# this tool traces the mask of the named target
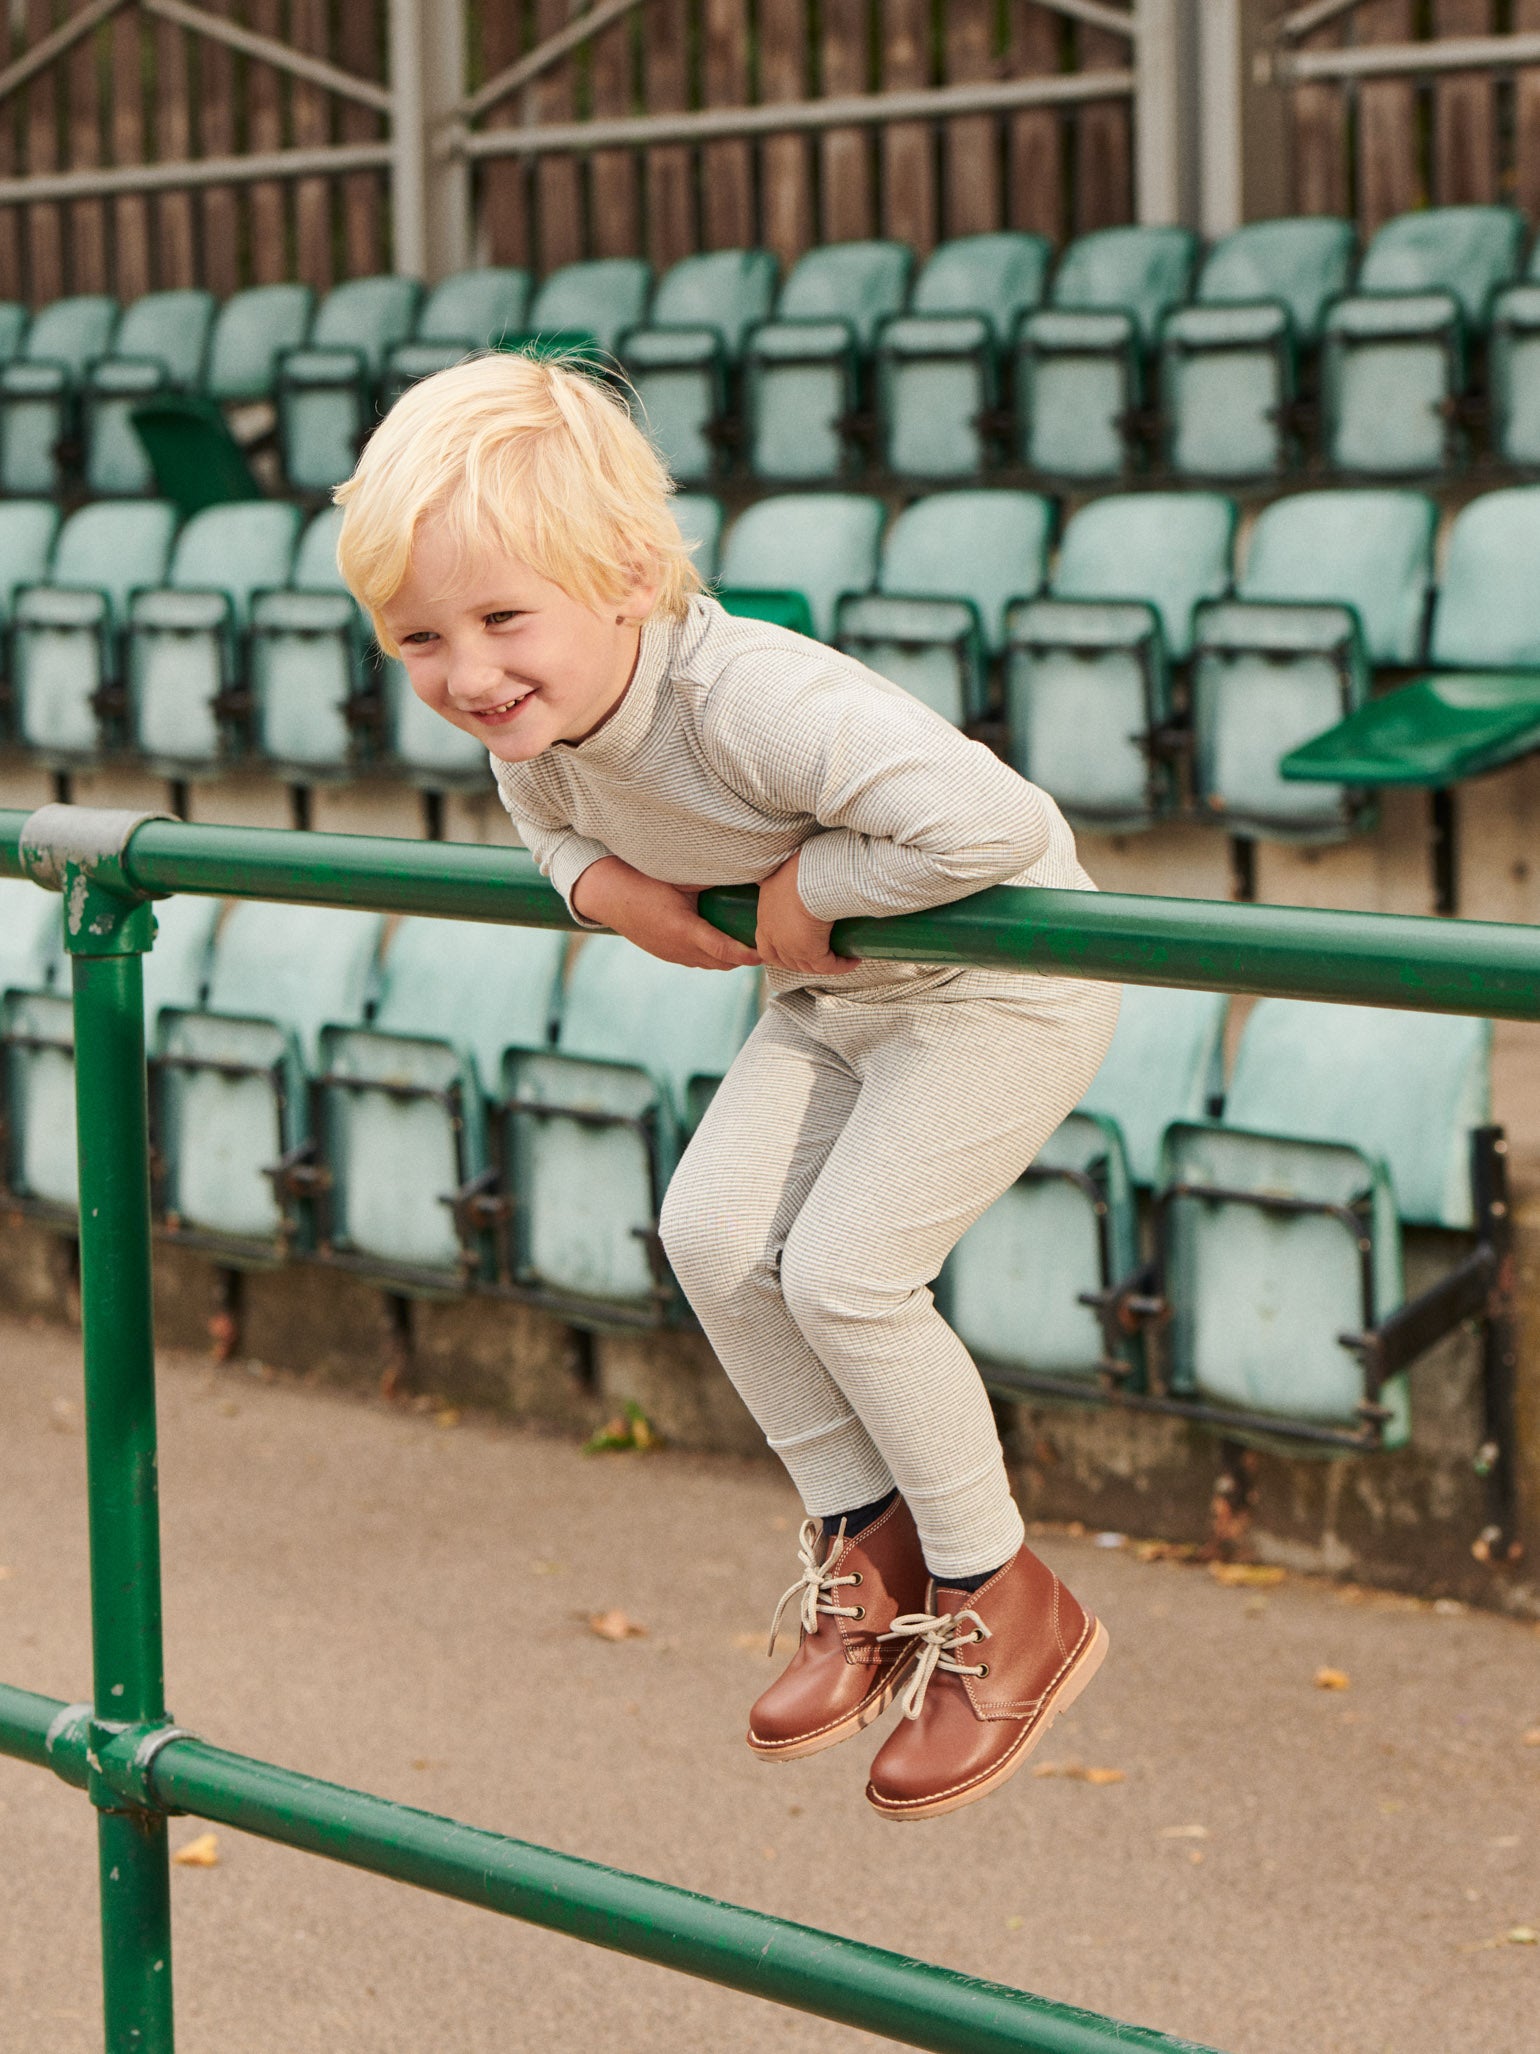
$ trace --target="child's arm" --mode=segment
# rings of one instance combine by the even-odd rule
[[[723,969],[759,964],[760,956],[707,923],[697,912],[698,893],[650,878],[612,854],[584,868],[574,885],[570,903],[580,919],[615,930],[648,952],[664,960],[694,968]]]

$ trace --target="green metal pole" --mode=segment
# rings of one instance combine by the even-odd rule
[[[116,1729],[165,1721],[151,1282],[150,1215],[142,954],[153,942],[154,923],[149,906],[111,897],[76,870],[65,881],[65,942],[72,956],[80,1198],[80,1232],[93,1656],[93,1751],[98,1757]],[[165,1813],[129,1807],[98,1775],[88,1785],[98,1812],[106,2054],[173,2054],[169,1865]]]

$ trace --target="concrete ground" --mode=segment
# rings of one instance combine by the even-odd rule
[[[871,1735],[803,1764],[763,1767],[741,1745],[745,1708],[770,1675],[759,1636],[794,1567],[795,1503],[775,1467],[661,1452],[585,1457],[571,1444],[492,1422],[282,1383],[170,1353],[160,1379],[168,1669],[176,1718],[211,1740],[439,1811],[1244,2054],[1534,2054],[1540,2006],[1540,1636],[1516,1621],[1291,1579],[1269,1588],[1223,1584],[1203,1568],[1053,1530],[1037,1545],[1109,1625],[1113,1652],[1097,1683],[1040,1749],[1040,1765],[982,1806],[909,1830],[876,1819],[861,1800]],[[709,2054],[875,2047],[878,2041],[219,1829],[217,1867],[173,1869],[180,2054],[562,2054]],[[85,1516],[77,1342],[58,1328],[0,1323],[0,1678],[73,1700],[89,1686]],[[94,2054],[100,2042],[92,1819],[84,1799],[39,1771],[0,1759],[0,2047],[8,2054]],[[587,1619],[618,1608],[647,1631],[616,1643],[596,1636]],[[1061,1773],[1076,1766],[1121,1771],[1118,1781]],[[178,1819],[174,1847],[206,1830]]]

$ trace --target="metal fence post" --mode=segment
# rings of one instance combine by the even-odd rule
[[[430,0],[389,0],[389,43],[392,98],[392,178],[393,260],[395,271],[435,281],[471,263],[470,172],[463,157],[450,151],[450,132],[466,88],[463,9],[459,6],[434,6]]]

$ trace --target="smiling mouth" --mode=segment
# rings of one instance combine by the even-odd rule
[[[483,725],[502,725],[514,718],[520,710],[535,694],[532,686],[514,698],[498,706],[477,710],[470,716]]]

